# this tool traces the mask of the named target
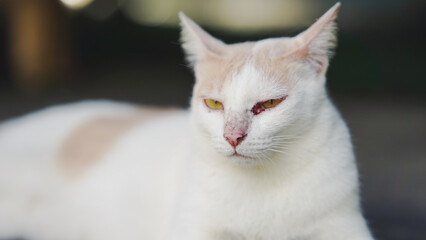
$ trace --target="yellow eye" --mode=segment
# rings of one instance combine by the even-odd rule
[[[209,108],[218,110],[223,109],[223,104],[220,102],[216,100],[212,99],[204,99],[205,104],[209,107]]]
[[[274,107],[283,101],[283,98],[279,98],[281,99],[272,99],[264,102],[263,105],[264,108],[270,108]]]

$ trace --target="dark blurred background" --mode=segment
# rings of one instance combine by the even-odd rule
[[[213,34],[228,43],[274,37],[295,35],[311,24],[334,4],[334,0],[126,0],[0,0],[0,121],[51,105],[86,99],[110,99],[155,105],[171,105],[187,107],[193,83],[193,75],[185,65],[179,43],[179,31],[177,13],[183,11]],[[360,170],[364,211],[374,234],[380,240],[426,240],[426,13],[426,0],[342,0],[342,6],[339,16],[339,46],[328,73],[328,86],[330,94],[351,129]]]

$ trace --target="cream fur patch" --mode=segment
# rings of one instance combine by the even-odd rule
[[[294,61],[291,51],[295,46],[293,41],[285,38],[269,39],[257,42],[250,42],[228,45],[226,57],[210,57],[198,62],[195,68],[197,83],[196,87],[194,91],[195,95],[199,97],[204,95],[219,94],[226,82],[233,80],[236,76],[240,74],[244,67],[248,65],[255,66],[256,70],[266,77],[285,84],[289,84],[293,72],[297,70],[298,66]]]
[[[153,109],[144,109],[139,111],[134,114],[125,116],[101,116],[81,124],[81,125],[74,130],[64,141],[58,155],[58,164],[61,171],[66,177],[74,177],[79,176],[84,173],[87,169],[93,166],[103,158],[106,153],[114,144],[118,139],[134,127],[157,116],[162,113],[171,111],[168,109]]]

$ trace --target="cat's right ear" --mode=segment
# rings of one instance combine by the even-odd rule
[[[213,37],[205,31],[198,25],[184,14],[180,11],[179,16],[181,23],[182,30],[181,35],[181,41],[182,47],[185,51],[187,60],[191,66],[195,66],[196,62],[209,56],[214,57],[219,57],[225,53],[226,44],[219,40]]]
[[[319,74],[324,75],[328,67],[329,60],[333,54],[333,49],[335,48],[337,39],[336,34],[336,25],[335,21],[341,4],[338,2],[331,8],[321,17],[312,25],[306,30],[297,36],[295,38],[301,46],[298,50],[293,53],[297,56],[302,58],[313,67],[314,70]]]

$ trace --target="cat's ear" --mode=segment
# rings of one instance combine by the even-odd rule
[[[182,46],[186,54],[186,58],[189,63],[193,66],[198,61],[209,56],[218,57],[225,53],[226,44],[219,40],[213,37],[205,31],[198,25],[184,14],[180,11],[179,16],[181,23],[182,30],[181,34],[181,38]]]
[[[338,2],[311,26],[306,30],[295,37],[296,40],[301,47],[296,51],[296,55],[305,59],[314,69],[318,74],[325,74],[328,67],[329,61],[333,54],[337,39],[336,34],[337,27],[335,21],[341,4]]]

